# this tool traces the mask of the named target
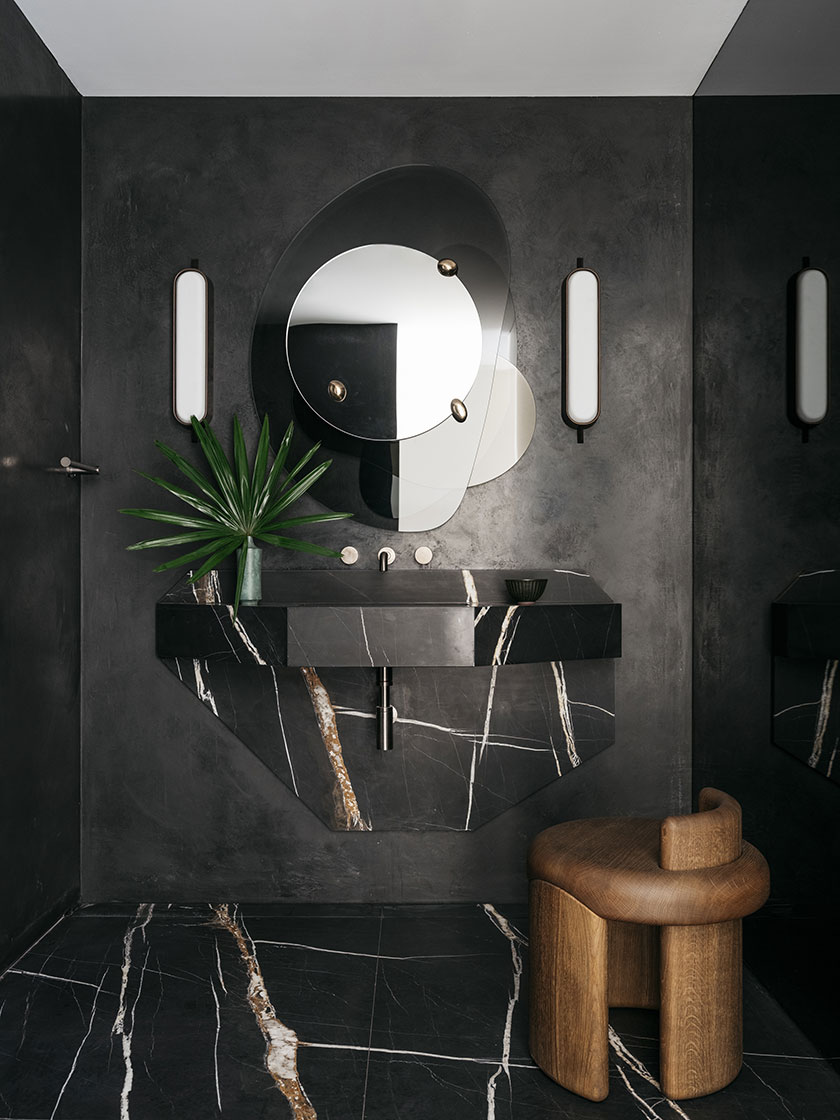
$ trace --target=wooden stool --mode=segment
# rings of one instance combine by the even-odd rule
[[[529,854],[531,951],[530,1050],[539,1067],[562,1086],[590,1100],[603,1100],[608,1094],[608,1007],[623,1006],[660,1009],[661,1084],[664,1095],[678,1100],[704,1095],[722,1088],[735,1078],[742,1064],[742,979],[741,918],[759,908],[769,894],[769,872],[762,854],[741,839],[741,809],[736,800],[709,787],[700,793],[698,814],[656,820],[617,818],[571,821],[546,829],[533,840]]]

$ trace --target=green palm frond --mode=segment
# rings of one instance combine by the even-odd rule
[[[158,476],[136,472],[194,510],[199,516],[146,508],[125,508],[119,512],[182,529],[169,536],[153,538],[129,546],[129,550],[191,545],[199,547],[159,566],[154,571],[163,571],[204,558],[202,566],[189,577],[195,582],[234,552],[238,552],[234,615],[238,612],[247,546],[249,538],[292,550],[323,556],[340,557],[340,552],[317,544],[277,534],[277,530],[350,517],[350,513],[328,512],[278,520],[279,516],[310,489],[331,465],[331,459],[300,475],[320,447],[317,443],[283,476],[293,435],[293,424],[289,425],[269,468],[270,437],[268,416],[264,418],[252,468],[249,464],[247,450],[239,419],[233,416],[233,460],[231,464],[210,425],[192,417],[192,426],[209,469],[209,478],[179,454],[158,440],[155,445],[195,488],[195,492]]]

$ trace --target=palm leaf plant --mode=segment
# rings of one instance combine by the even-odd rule
[[[353,514],[329,512],[291,518],[284,516],[289,507],[311,488],[331,465],[330,459],[301,474],[319,448],[317,443],[283,476],[294,428],[290,422],[273,462],[269,468],[270,437],[268,416],[264,419],[253,464],[250,468],[245,443],[238,417],[233,417],[233,463],[229,461],[210,424],[191,417],[192,426],[209,468],[209,477],[194,467],[177,452],[158,440],[154,445],[188,478],[197,492],[140,471],[136,472],[193,508],[195,515],[142,508],[121,509],[122,513],[178,527],[181,531],[168,536],[145,540],[129,546],[129,550],[196,545],[192,550],[153,569],[157,572],[201,561],[201,565],[189,576],[194,583],[238,550],[234,616],[238,613],[249,541],[258,540],[278,547],[338,558],[339,551],[293,537],[280,535],[280,531],[306,524],[342,519]]]

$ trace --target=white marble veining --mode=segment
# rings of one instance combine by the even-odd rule
[[[777,1097],[788,1116],[793,1120],[798,1120],[797,1116],[790,1108],[784,1097],[758,1073],[754,1066],[744,1060],[744,1067],[766,1087],[771,1093]]]
[[[359,613],[363,638],[367,654],[371,667],[375,666],[373,654],[370,647],[365,620],[364,608],[359,608]],[[387,658],[385,658],[386,662],[387,664]]]
[[[266,1043],[265,1066],[281,1093],[285,1096],[291,1108],[293,1120],[316,1120],[317,1114],[301,1083],[297,1067],[298,1040],[295,1031],[279,1020],[268,993],[254,946],[235,908],[233,914],[226,903],[213,908],[220,928],[226,929],[234,939],[248,974],[247,998]]]
[[[661,1120],[661,1113],[656,1109],[663,1104],[683,1120],[691,1120],[679,1104],[663,1094],[659,1082],[654,1078],[641,1060],[634,1056],[611,1025],[608,1032],[610,1046],[617,1057],[616,1068],[629,1093],[639,1104],[644,1114],[656,1120]],[[657,1095],[651,1102],[646,1100],[632,1087],[626,1069],[636,1074],[656,1091]]]
[[[559,661],[551,662],[552,673],[555,681],[559,714],[566,743],[566,749],[569,760],[573,767],[579,766],[581,761],[576,749],[574,728],[563,663]]]
[[[512,961],[512,985],[504,1024],[501,1059],[498,1067],[488,1080],[487,1095],[487,1120],[495,1120],[496,1081],[503,1073],[510,1085],[510,1060],[511,1036],[513,1015],[519,1000],[523,963],[520,945],[528,943],[514,930],[509,921],[490,903],[484,903],[483,909],[493,923],[509,941]]]
[[[219,1076],[218,1047],[221,1030],[221,1021],[219,1000],[214,981],[211,976],[210,981],[211,992],[215,1006],[216,1030],[215,1028],[213,1055],[214,1065],[214,1078],[217,1106],[220,1113],[222,1112],[222,1106]]]
[[[336,782],[336,790],[339,797],[342,811],[342,817],[338,824],[348,830],[363,831],[371,831],[371,822],[362,815],[349,773],[343,755],[343,751],[337,728],[335,711],[327,691],[313,667],[302,667],[300,671],[305,681],[317,719],[320,732]]]
[[[227,605],[228,612],[230,620],[235,631],[242,641],[246,649],[257,665],[264,666],[267,664],[257,647],[248,634],[240,618],[234,614],[234,609],[232,605]]]
[[[289,744],[284,724],[280,701],[276,667],[270,666],[271,671],[277,715],[283,743],[285,757],[287,761],[293,791],[296,796],[300,796]]]
[[[76,1070],[79,1058],[85,1045],[90,1037],[96,1016],[98,1000],[108,973],[106,968],[97,986],[85,1032],[74,1055],[70,1069],[61,1087],[50,1115],[50,1120],[54,1120],[65,1092]]]
[[[212,691],[205,683],[202,671],[201,662],[197,659],[193,659],[193,664],[196,694],[201,701],[209,706],[213,713],[218,717],[219,713]],[[209,672],[205,662],[204,671]]]
[[[140,904],[137,909],[133,922],[127,927],[123,941],[123,957],[121,969],[121,982],[117,1014],[111,1030],[112,1034],[120,1039],[124,1066],[124,1075],[120,1101],[120,1120],[130,1120],[129,1099],[133,1084],[134,1074],[132,1059],[132,1047],[135,1022],[135,1013],[142,990],[149,953],[145,930],[153,915],[154,904]],[[146,949],[133,1002],[128,1006],[128,989],[133,960],[133,944],[136,933],[139,933]]]

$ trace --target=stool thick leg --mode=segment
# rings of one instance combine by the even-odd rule
[[[742,965],[741,920],[718,924],[663,927],[661,935],[662,962],[660,1036],[662,1092],[673,1099],[686,1099],[708,1094],[726,1086],[737,1076],[742,1064]]]
[[[614,921],[608,921],[608,1004],[610,1008],[623,1007],[658,1009],[660,1005],[660,931],[658,927]]]
[[[539,880],[532,880],[530,891],[530,1048],[536,1064],[554,1080],[571,1091],[591,1100],[602,1101],[608,1092],[607,923],[560,888]]]

